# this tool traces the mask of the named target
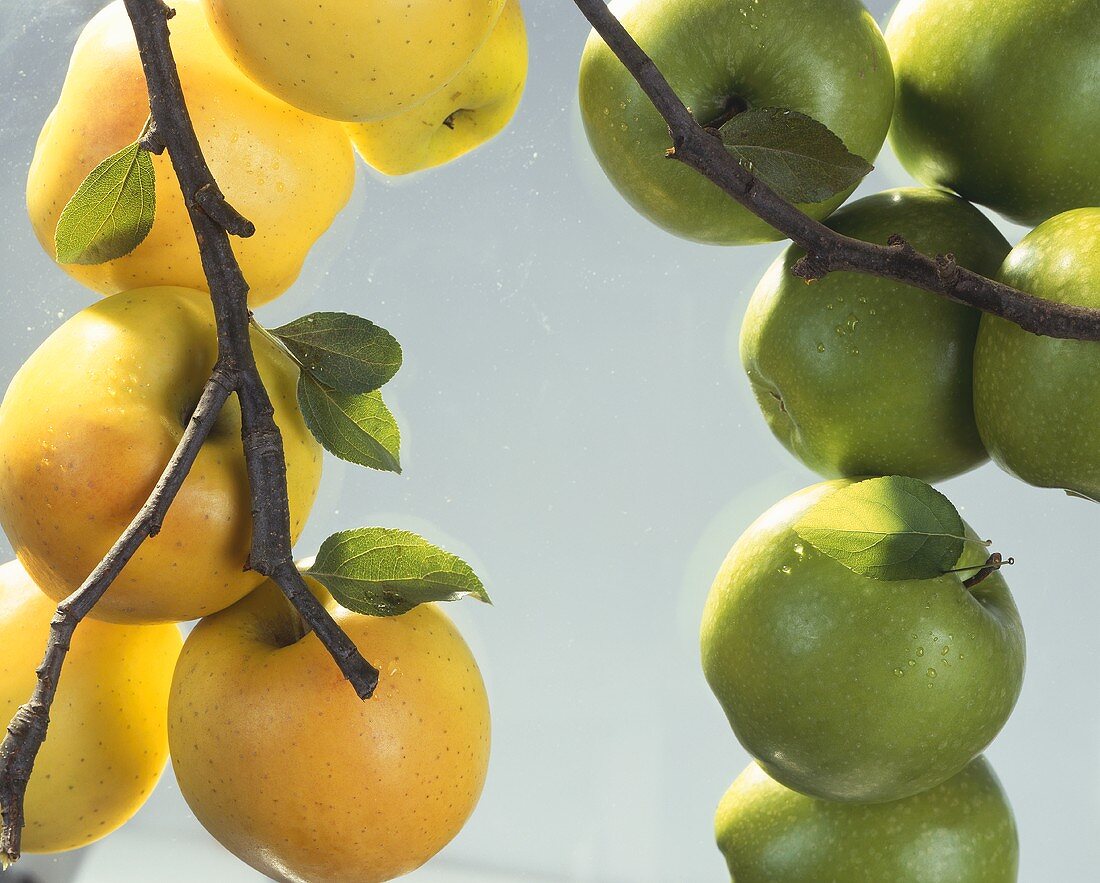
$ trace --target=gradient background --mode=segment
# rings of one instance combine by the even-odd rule
[[[680,242],[641,219],[612,191],[587,149],[575,103],[576,67],[588,27],[569,0],[527,0],[532,54],[529,90],[511,131],[452,167],[392,183],[362,169],[353,202],[313,252],[296,287],[259,316],[269,326],[318,308],[355,311],[389,328],[405,346],[406,366],[386,391],[403,429],[404,476],[381,474],[329,460],[318,505],[299,548],[306,555],[334,529],[380,524],[417,530],[469,558],[494,594],[495,610],[467,602],[451,608],[484,667],[495,714],[494,756],[484,798],[472,821],[444,855],[408,879],[421,883],[510,881],[590,883],[701,883],[728,879],[712,840],[712,809],[747,761],[705,684],[698,664],[697,628],[710,580],[731,543],[769,504],[816,479],[770,437],[735,358],[735,334],[749,293],[781,245],[728,250]],[[1022,834],[1022,881],[1093,881],[1100,861],[1100,704],[1098,694],[1097,506],[1026,486],[989,465],[944,487],[970,523],[1019,562],[1008,575],[1027,628],[1031,659],[1018,710],[989,754],[1014,803]],[[42,254],[24,214],[22,191],[36,136],[57,94],[74,38],[101,0],[3,0],[0,7],[0,298],[3,320],[0,379],[4,384],[45,335],[93,299]],[[41,881],[253,881],[261,878],[219,849],[189,814],[169,773],[134,823],[77,857],[26,860],[18,870]],[[887,149],[862,192],[908,183]],[[869,7],[884,25],[893,2],[874,0]]]

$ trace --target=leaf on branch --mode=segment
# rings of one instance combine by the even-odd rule
[[[355,394],[342,393],[322,385],[306,372],[302,372],[298,383],[298,400],[307,426],[325,449],[343,460],[383,471],[400,472],[399,450],[400,444],[400,431],[394,418],[377,391]]]
[[[939,576],[955,567],[966,542],[964,523],[956,508],[946,497],[924,482],[908,477],[890,476],[865,480],[836,490],[808,509],[794,527],[795,532],[814,547],[856,573],[881,580],[929,579]]]
[[[130,253],[142,243],[151,229],[155,215],[155,173],[150,153],[135,142],[102,162],[87,176],[61,212],[55,232],[55,251],[57,261],[62,264],[100,264]]]
[[[719,130],[723,142],[745,168],[791,203],[810,204],[824,201],[851,188],[870,172],[873,166],[861,157],[850,152],[839,137],[826,126],[809,116],[796,111],[772,108],[750,108],[723,124]]]
[[[398,342],[390,333],[362,317],[336,312],[321,312],[308,315],[271,331],[313,377],[326,386],[343,393],[366,393],[378,389],[395,375],[402,363],[402,351]]]
[[[452,601],[469,596],[486,603],[492,603],[480,580],[466,562],[408,531],[372,527],[336,533],[323,542],[314,562],[307,571],[308,575],[321,582],[344,607],[365,615],[392,616],[405,613],[422,603]]]

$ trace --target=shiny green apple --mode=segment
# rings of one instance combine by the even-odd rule
[[[887,804],[855,805],[824,801],[797,793],[772,780],[756,763],[749,766],[735,781],[719,805],[715,821],[717,841],[736,883],[959,883],[1016,883],[1018,860],[1018,836],[1012,811],[1001,785],[986,760],[981,757],[946,782],[921,794]]]
[[[924,183],[943,186],[1029,227],[1071,208],[1100,205],[1100,113],[1100,1],[1091,0],[902,0],[885,32],[896,72],[897,98],[890,143],[906,169]]]
[[[1100,499],[1100,343],[1063,340],[1037,336],[1002,318],[983,316],[974,361],[974,398],[978,427],[992,458],[1008,472],[1035,486],[1063,488],[1093,499]],[[1010,253],[999,275],[1009,285],[1052,301],[1100,309],[1100,208],[1085,208],[1058,215],[1035,229]]]
[[[883,581],[859,575],[802,540],[793,527],[809,507],[849,481],[819,483],[786,498],[760,517],[733,546],[711,588],[702,623],[701,643],[704,673],[742,746],[779,782],[805,794],[843,802],[876,803],[904,798],[938,785],[960,771],[992,741],[1010,715],[1022,685],[1025,649],[1020,618],[1003,577],[996,572],[970,590],[962,583],[971,573],[949,573],[925,580]],[[972,533],[957,566],[979,566],[989,552]]]
[[[784,108],[807,114],[831,128],[852,152],[873,161],[884,141],[893,106],[893,77],[886,45],[873,18],[858,0],[770,0],[762,3],[719,0],[616,0],[610,7],[659,68],[699,121],[707,125],[739,103],[762,108]],[[613,185],[643,216],[679,236],[707,243],[744,244],[775,241],[780,235],[690,168],[665,158],[671,141],[666,124],[628,72],[597,34],[590,36],[581,61],[579,90],[582,118],[592,149]],[[836,209],[849,193],[803,208],[819,219]]]
[[[766,419],[775,436],[808,467],[826,477],[902,474],[934,482],[967,471],[987,459],[973,416],[971,365],[980,316],[976,310],[929,293],[874,276],[837,272],[810,286],[790,272],[805,252],[792,245],[769,269],[751,299],[740,333],[741,361]],[[995,274],[1011,247],[990,221],[968,203],[940,190],[898,189],[868,197],[841,208],[827,223],[834,230],[857,239],[885,244],[892,233],[901,234],[917,249],[930,254],[953,253],[961,265],[987,276]]]

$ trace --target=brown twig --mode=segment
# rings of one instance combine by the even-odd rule
[[[878,276],[914,286],[1004,318],[1035,334],[1065,339],[1100,340],[1100,311],[1043,300],[959,267],[950,256],[926,257],[898,238],[884,247],[838,234],[783,199],[737,161],[713,130],[698,123],[656,66],[602,0],[572,0],[627,69],[669,126],[671,142],[670,156],[702,174],[740,204],[805,250],[806,256],[793,268],[796,275],[811,281],[836,271],[849,271]]]
[[[149,89],[151,118],[142,137],[151,150],[167,150],[187,204],[211,294],[218,335],[219,358],[181,441],[149,498],[119,540],[78,590],[58,606],[32,698],[17,711],[0,746],[0,867],[19,859],[24,797],[36,757],[47,734],[50,710],[73,633],[144,541],[155,535],[229,395],[237,394],[242,414],[242,436],[252,496],[253,534],[248,566],[278,583],[307,626],[320,639],[361,699],[372,696],[379,676],[310,590],[293,562],[285,456],[271,401],[260,377],[249,338],[248,287],[231,247],[229,234],[250,236],[255,228],[226,202],[205,160],[189,117],[170,45],[168,22],[174,13],[160,0],[124,0],[133,25]]]

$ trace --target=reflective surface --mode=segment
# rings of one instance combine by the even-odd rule
[[[362,170],[353,202],[314,251],[295,289],[258,314],[271,326],[317,308],[363,313],[397,334],[407,358],[388,395],[405,433],[403,477],[378,474],[329,460],[318,506],[298,548],[304,556],[335,529],[380,523],[417,530],[467,556],[487,582],[497,607],[460,603],[452,611],[478,655],[488,682],[495,720],[493,763],[484,797],[470,824],[440,859],[408,878],[423,883],[473,880],[536,883],[701,883],[728,879],[713,841],[712,818],[717,801],[747,762],[703,680],[696,649],[699,618],[710,581],[734,538],[771,503],[816,479],[771,438],[735,358],[734,336],[749,293],[781,245],[732,250],[681,243],[636,216],[603,179],[584,142],[575,105],[576,65],[588,28],[569,0],[530,0],[532,66],[528,95],[510,132],[456,165],[393,183]],[[1100,715],[1096,679],[1100,595],[1094,558],[1100,507],[1023,485],[987,466],[944,487],[970,523],[1019,562],[1008,574],[1028,632],[1029,666],[1021,704],[989,755],[1015,806],[1022,837],[1022,881],[1089,881],[1100,859]],[[5,0],[0,6],[0,298],[5,319],[0,375],[3,383],[55,325],[93,299],[42,254],[24,214],[22,191],[35,137],[56,95],[72,42],[98,0]],[[219,849],[190,816],[169,774],[135,822],[79,858],[29,860],[19,868],[46,883],[260,879]],[[894,159],[885,153],[861,193],[908,183]],[[870,7],[883,24],[890,4],[877,0]]]

